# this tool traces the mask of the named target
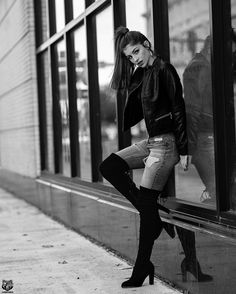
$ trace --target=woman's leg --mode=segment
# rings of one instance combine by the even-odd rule
[[[132,274],[129,280],[123,282],[121,286],[124,288],[131,287],[138,287],[142,285],[146,277],[149,276],[149,283],[153,285],[154,271],[154,267],[150,260],[151,255],[154,242],[160,235],[163,228],[163,223],[160,218],[158,211],[157,200],[157,191],[145,188],[141,186],[139,193],[139,202],[140,219],[139,240],[139,244],[138,251],[135,263]]]
[[[104,178],[108,181],[125,197],[132,203],[134,207],[138,210],[137,203],[138,189],[135,184],[132,180],[129,175],[129,171],[133,169],[142,168],[144,167],[143,158],[145,158],[149,153],[148,149],[146,148],[147,140],[143,140],[143,141],[128,147],[116,153],[113,153],[102,162],[100,166],[100,171]]]
[[[151,277],[151,282],[153,277],[154,267],[150,260],[151,255],[154,242],[159,236],[163,228],[163,224],[159,216],[157,199],[165,184],[174,166],[179,159],[176,149],[174,137],[167,135],[159,137],[159,141],[153,141],[149,140],[148,148],[150,149],[150,153],[145,161],[145,168],[141,183],[138,199],[140,215],[139,247],[135,264],[131,278],[122,284],[122,287],[136,287],[141,286],[144,280],[147,276]]]

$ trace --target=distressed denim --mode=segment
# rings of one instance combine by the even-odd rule
[[[134,169],[144,168],[144,172],[141,181],[140,185],[149,189],[154,189],[160,191],[162,191],[167,181],[169,176],[175,165],[180,159],[177,149],[174,135],[172,133],[168,133],[143,140],[115,153],[126,161],[129,166],[131,170]]]

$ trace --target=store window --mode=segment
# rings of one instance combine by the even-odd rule
[[[85,30],[84,26],[75,31],[73,34],[74,39],[75,55],[75,61],[76,83],[77,101],[78,123],[78,138],[79,142],[80,172],[80,178],[86,180],[91,180],[91,168],[90,131],[89,107],[88,86],[87,64],[86,43]]]
[[[48,39],[49,35],[48,24],[48,13],[47,0],[41,0],[36,2],[36,10],[38,11],[37,22],[37,41],[38,45],[44,42]]]
[[[73,17],[75,18],[80,15],[80,14],[84,12],[85,6],[85,0],[73,0]]]
[[[58,152],[59,172],[66,176],[71,176],[71,167],[70,162],[71,158],[70,149],[70,143],[69,120],[69,104],[68,97],[67,80],[66,73],[67,69],[66,64],[66,52],[65,41],[63,40],[58,43],[54,46],[55,60],[55,69],[53,69],[54,79],[55,92],[53,93],[54,97],[54,117],[56,121],[57,126],[53,126],[57,129],[57,144]]]
[[[179,163],[176,167],[175,172],[176,194],[176,198],[214,209],[216,205],[215,174],[215,161],[213,125],[212,92],[211,65],[211,46],[210,25],[209,4],[209,0],[199,0],[197,6],[195,0],[188,0],[184,1],[180,0],[168,0],[169,24],[170,60],[177,70],[182,82],[187,115],[187,127],[189,142],[189,153],[191,156],[191,163],[187,172],[182,170]]]
[[[55,6],[56,22],[56,32],[58,32],[62,30],[64,28],[65,24],[65,11],[64,0],[55,0]]]
[[[230,121],[230,131],[231,129],[230,136],[232,141],[230,153],[232,155],[232,159],[230,163],[231,179],[231,185],[230,189],[231,197],[231,208],[235,213],[236,209],[236,151],[235,153],[236,147],[236,92],[236,0],[231,0],[231,38],[230,43],[232,50],[231,61],[232,87],[232,97],[231,97],[226,101],[229,101],[228,106]]]
[[[113,25],[112,11],[111,6],[96,16],[97,41],[98,63],[98,76],[99,84],[100,104],[101,122],[102,144],[102,158],[105,159],[111,152],[116,152],[118,148],[118,144],[116,108],[116,92],[110,88],[110,80],[111,80],[114,63],[114,48]]]

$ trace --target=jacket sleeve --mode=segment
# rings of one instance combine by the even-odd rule
[[[182,87],[179,77],[174,67],[170,64],[166,63],[160,73],[162,77],[161,81],[163,84],[165,92],[169,99],[172,115],[173,126],[173,130],[176,140],[178,150],[180,155],[188,155],[188,144],[186,128],[186,118],[185,103],[184,103]]]

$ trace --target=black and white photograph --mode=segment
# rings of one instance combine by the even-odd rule
[[[181,294],[236,294],[236,250],[236,0],[0,0],[0,234],[0,293],[29,294]]]

